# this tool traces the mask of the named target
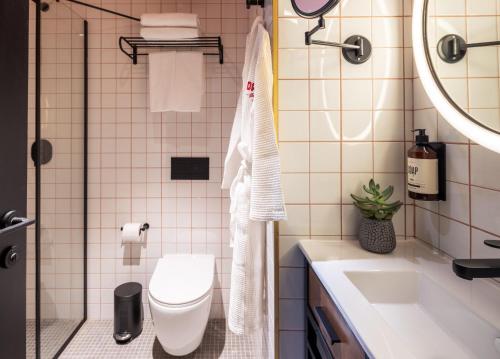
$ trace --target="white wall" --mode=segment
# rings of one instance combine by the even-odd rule
[[[41,73],[41,137],[50,141],[53,148],[52,159],[41,167],[41,216],[37,218],[41,226],[40,264],[41,272],[41,319],[73,319],[75,326],[83,317],[83,271],[84,267],[83,226],[84,213],[83,188],[84,146],[83,142],[84,128],[84,112],[83,108],[84,92],[84,67],[83,36],[84,26],[81,18],[60,3],[52,3],[48,12],[42,12],[41,21],[42,30],[41,43],[42,50]],[[35,219],[35,170],[31,154],[31,147],[35,138],[35,4],[30,2],[29,98],[28,159],[28,216]],[[31,319],[35,318],[35,230],[33,225],[27,231],[28,248],[27,305],[27,317]]]
[[[416,77],[414,83],[415,127],[428,128],[432,140],[437,140],[447,143],[447,182],[448,198],[446,202],[434,203],[416,202],[416,236],[430,243],[457,258],[500,258],[500,252],[483,244],[484,239],[500,239],[500,186],[498,179],[500,172],[500,155],[473,143],[455,130],[438,114],[427,97],[415,72]],[[474,116],[498,129],[499,123],[498,110],[499,106],[498,51],[497,47],[471,48],[463,60],[455,64],[445,64],[439,59],[435,59],[436,68],[453,98]],[[444,1],[436,0],[430,3],[432,17],[430,23],[431,45],[448,33],[459,33],[469,42],[497,40],[498,36],[498,2],[491,0],[478,2],[474,1],[449,3]]]
[[[430,50],[434,65],[443,85],[456,102],[480,121],[500,131],[500,123],[499,48],[492,46],[473,48],[469,48],[465,57],[457,63],[449,64],[443,61],[438,57],[436,49],[438,42],[443,36],[451,34],[458,34],[468,43],[498,40],[500,33],[499,19],[500,5],[496,0],[451,2],[440,0],[431,0],[429,4],[428,34]]]
[[[201,26],[206,35],[222,35],[225,49],[225,64],[219,66],[217,57],[206,57],[206,94],[202,111],[198,113],[152,113],[148,112],[147,66],[146,57],[137,65],[132,65],[127,57],[117,50],[118,38],[122,34],[137,35],[139,24],[87,10],[90,21],[90,105],[89,240],[89,314],[91,318],[111,318],[113,313],[113,289],[120,283],[132,280],[142,282],[146,294],[149,280],[158,258],[167,253],[211,253],[215,255],[217,275],[211,317],[224,317],[227,308],[230,280],[231,250],[229,246],[228,217],[228,193],[220,189],[223,162],[237,100],[244,49],[244,41],[249,25],[249,14],[242,3],[231,0],[212,3],[208,1],[122,2],[116,4],[117,10],[137,16],[143,12],[165,11],[194,12],[200,16]],[[210,156],[210,181],[170,181],[170,156]],[[119,237],[119,226],[129,221],[149,221],[150,227],[147,246],[136,251],[121,248]]]
[[[221,67],[217,57],[205,57],[206,94],[201,113],[149,113],[148,105],[147,57],[141,57],[135,66],[118,48],[118,36],[138,36],[139,23],[77,5],[71,8],[89,21],[89,129],[88,296],[88,313],[90,319],[111,319],[113,315],[113,289],[125,281],[137,281],[143,284],[144,291],[145,315],[149,315],[147,296],[148,283],[158,259],[167,253],[213,253],[216,257],[216,280],[211,317],[223,318],[227,310],[232,252],[229,246],[228,215],[228,193],[220,189],[222,170],[238,94],[246,35],[256,10],[246,10],[244,2],[235,0],[205,1],[180,0],[176,1],[135,0],[115,1],[101,0],[92,4],[135,16],[145,12],[195,12],[200,16],[202,32],[209,36],[222,35],[225,53],[225,63]],[[210,158],[210,181],[170,181],[170,160],[172,156],[206,156]],[[125,223],[134,221],[148,222],[150,226],[145,247],[121,247],[119,227]],[[34,292],[34,282],[30,276],[30,293]],[[34,316],[33,299],[29,305],[30,314]],[[34,253],[30,252],[31,263],[34,264]],[[30,27],[34,35],[34,21]],[[54,22],[54,29],[62,24]]]
[[[304,334],[305,264],[295,243],[302,238],[310,238],[331,240],[352,238],[356,235],[359,216],[351,204],[350,193],[359,191],[361,185],[371,178],[396,187],[395,198],[405,202],[405,206],[394,219],[396,232],[400,239],[415,236],[430,243],[455,257],[499,257],[500,253],[483,245],[483,239],[500,237],[500,186],[496,180],[500,174],[499,155],[471,143],[440,118],[425,95],[413,67],[411,36],[411,0],[345,0],[325,18],[327,29],[316,34],[315,38],[341,42],[350,35],[359,33],[370,39],[374,48],[371,60],[360,66],[350,65],[343,60],[338,49],[304,45],[304,32],[316,25],[316,20],[305,20],[296,16],[288,0],[279,0],[279,103],[280,145],[285,192],[289,221],[280,225],[280,342],[281,358],[302,358],[305,350]],[[432,139],[448,143],[447,172],[448,200],[442,203],[415,202],[406,196],[406,151],[413,143],[412,128],[427,128]],[[483,23],[496,30],[481,32],[482,36],[497,36],[497,17],[491,19],[484,13],[485,9],[497,10],[497,3],[493,0],[481,2],[482,7],[471,1],[450,4],[454,11],[467,4],[467,17],[458,19],[465,24]],[[464,97],[474,96],[465,85],[453,88],[466,93]],[[477,66],[493,67],[483,59]],[[494,52],[491,58],[495,62],[499,55]]]
[[[410,31],[411,6],[405,0],[343,0],[326,18],[326,29],[318,32],[313,38],[339,42],[354,34],[361,34],[371,41],[373,48],[372,58],[363,65],[352,65],[346,62],[337,48],[304,45],[304,32],[317,24],[317,20],[300,19],[294,12],[289,0],[279,0],[279,135],[285,195],[289,220],[280,224],[280,342],[281,358],[302,358],[305,351],[304,332],[304,263],[295,243],[302,238],[337,240],[351,238],[357,234],[359,215],[352,203],[349,193],[360,193],[362,185],[372,178],[384,185],[393,184],[395,188],[394,200],[404,201],[405,205],[394,218],[396,233],[399,238],[413,235],[413,202],[406,197],[405,178],[406,166],[405,151],[412,137],[412,57],[409,38],[403,34]]]

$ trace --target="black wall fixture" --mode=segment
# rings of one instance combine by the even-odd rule
[[[291,0],[292,7],[297,14],[302,17],[308,19],[318,18],[318,24],[313,28],[305,33],[305,45],[316,45],[336,47],[341,49],[344,59],[351,64],[361,64],[365,62],[370,58],[372,51],[372,47],[370,41],[365,37],[361,35],[353,35],[348,38],[342,43],[312,39],[313,35],[320,30],[325,29],[325,22],[324,15],[333,9],[339,4],[340,0],[322,0],[318,1],[300,0]]]
[[[53,155],[53,148],[51,142],[45,139],[40,139],[39,144],[39,146],[37,146],[37,142],[34,142],[31,147],[31,157],[35,165],[36,165],[37,161],[37,158],[39,160],[41,165],[47,164],[52,159]],[[40,150],[40,155],[37,154],[38,147]]]
[[[500,45],[500,41],[491,41],[472,43],[467,43],[464,38],[457,34],[450,34],[446,35],[439,40],[437,47],[437,51],[439,56],[444,62],[451,63],[456,63],[463,59],[466,55],[469,48],[481,47],[498,46]]]
[[[447,196],[446,179],[446,144],[441,142],[430,142],[429,145],[438,155],[438,191],[439,191],[438,195],[439,201],[446,201]]]
[[[171,180],[209,180],[209,157],[171,157]]]
[[[367,61],[371,57],[372,47],[370,42],[366,37],[359,35],[353,35],[346,39],[344,43],[338,43],[329,41],[313,40],[312,37],[317,31],[325,29],[325,21],[323,15],[319,15],[318,23],[312,30],[305,32],[305,45],[317,45],[335,47],[342,49],[342,54],[345,60],[352,64],[361,64]]]
[[[246,8],[249,9],[252,7],[250,6],[259,6],[263,8],[265,0],[246,0]]]

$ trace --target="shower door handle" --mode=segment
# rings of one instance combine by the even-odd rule
[[[17,217],[15,210],[11,210],[2,215],[0,219],[0,235],[4,235],[18,230],[26,227],[35,223],[35,220],[22,217]]]

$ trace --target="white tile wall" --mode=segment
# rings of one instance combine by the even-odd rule
[[[122,0],[118,1],[96,0],[93,4],[135,16],[145,12],[194,12],[199,15],[204,35],[221,35],[225,53],[224,65],[219,65],[217,57],[205,57],[206,93],[201,113],[150,113],[148,109],[147,59],[142,56],[136,66],[118,48],[118,37],[122,35],[138,36],[139,24],[112,15],[75,5],[71,7],[89,21],[89,146],[88,313],[90,319],[111,319],[113,315],[113,289],[125,281],[137,281],[143,284],[144,314],[149,317],[147,294],[148,283],[158,259],[166,253],[210,253],[216,256],[216,277],[211,317],[224,317],[227,312],[232,252],[229,246],[229,204],[228,193],[220,189],[223,164],[240,86],[246,35],[258,9],[247,10],[243,0],[140,0]],[[170,160],[171,156],[205,156],[210,158],[210,181],[170,181]],[[119,227],[127,222],[148,221],[150,225],[145,246],[121,247]],[[274,331],[273,287],[269,292],[269,321],[266,327],[270,352],[274,352],[272,340]],[[268,243],[269,257],[269,278],[273,279],[273,241]],[[30,280],[29,291],[33,294],[34,282]],[[47,26],[59,26],[59,22],[47,22]],[[32,302],[29,314],[34,315]],[[56,69],[48,66],[47,71]]]
[[[372,58],[363,65],[351,65],[344,60],[338,49],[304,45],[304,31],[316,25],[316,20],[301,19],[294,13],[289,0],[278,0],[279,14],[278,90],[280,141],[284,189],[289,221],[280,223],[280,358],[303,358],[305,345],[303,332],[304,320],[303,261],[295,243],[302,238],[339,239],[357,234],[359,215],[352,204],[349,193],[359,193],[361,186],[373,177],[382,183],[396,185],[395,199],[403,200],[407,205],[394,220],[397,236],[413,235],[413,208],[405,193],[405,140],[412,137],[405,137],[412,124],[412,74],[410,42],[404,42],[403,27],[410,28],[403,18],[411,13],[403,11],[404,0],[379,1],[375,0],[343,0],[339,6],[326,16],[326,29],[317,33],[314,38],[339,42],[354,34],[361,34],[370,39],[374,48]]]
[[[41,137],[50,141],[53,147],[52,159],[41,168],[41,217],[37,218],[41,223],[43,241],[40,246],[40,267],[43,274],[41,282],[41,319],[70,319],[81,320],[83,316],[83,267],[84,263],[83,246],[83,106],[83,39],[80,35],[83,31],[83,21],[66,7],[58,5],[51,6],[51,11],[42,14],[42,35],[41,40],[43,59],[41,69]],[[34,81],[35,55],[34,33],[35,5],[30,1],[30,57],[28,154],[34,141],[34,98],[35,86]],[[27,317],[32,320],[35,316],[35,230],[31,226],[27,232],[28,245],[27,286]],[[35,219],[35,170],[31,156],[28,160],[28,216]]]
[[[430,41],[434,56],[433,61],[445,87],[457,102],[475,116],[495,129],[500,129],[499,114],[500,103],[499,98],[499,55],[497,47],[490,47],[469,49],[465,58],[457,64],[447,64],[439,59],[435,50],[436,45],[443,36],[452,33],[456,33],[460,35],[469,43],[485,41],[492,36],[496,38],[499,33],[498,18],[499,11],[497,2],[492,0],[484,1],[468,2],[463,6],[455,6],[446,2],[433,0],[429,5],[431,15],[430,22]],[[453,17],[449,17],[452,12]]]
[[[430,242],[454,257],[469,258],[487,257],[492,258],[500,257],[500,253],[486,247],[482,242],[486,239],[500,239],[500,229],[498,218],[500,218],[500,187],[496,180],[500,174],[500,155],[472,143],[465,137],[452,128],[436,111],[423,91],[421,83],[415,73],[414,90],[414,110],[415,128],[428,128],[432,138],[447,143],[447,183],[448,201],[435,204],[416,202],[416,211],[415,224],[417,237]],[[487,48],[476,51],[469,51],[464,60],[456,64],[446,64],[436,58],[434,62],[446,88],[464,108],[496,128],[499,128],[498,104],[498,56],[497,49]],[[431,22],[431,41],[436,41],[451,31],[462,35],[468,42],[483,41],[498,34],[498,1],[454,1],[434,0],[430,7],[435,22]]]

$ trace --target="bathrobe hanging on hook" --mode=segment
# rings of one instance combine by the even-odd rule
[[[258,17],[254,22],[246,41],[245,62],[242,76],[243,84],[233,125],[225,166],[222,187],[230,189],[230,211],[231,217],[230,226],[233,255],[228,322],[229,327],[235,334],[248,334],[262,328],[265,296],[264,288],[265,268],[265,230],[267,221],[282,220],[286,218],[280,179],[280,169],[279,156],[274,129],[274,120],[272,104],[273,84],[271,52],[269,36],[263,25],[262,17]]]

